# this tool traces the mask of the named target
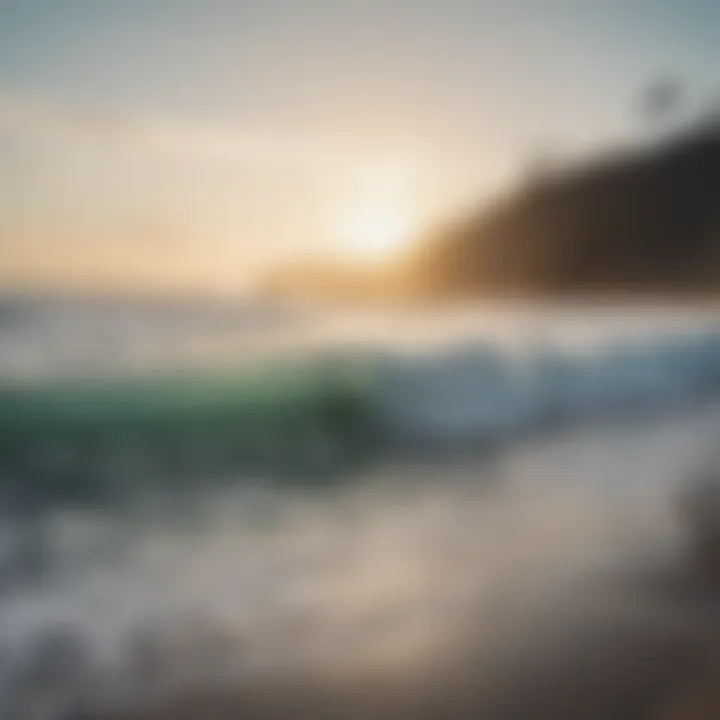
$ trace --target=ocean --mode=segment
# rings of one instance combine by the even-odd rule
[[[422,717],[651,717],[638,712],[656,699],[672,661],[718,628],[717,617],[697,598],[681,592],[692,558],[691,538],[677,498],[712,465],[720,431],[720,326],[713,307],[610,304],[566,307],[515,304],[374,310],[243,300],[7,297],[0,307],[0,717],[13,720],[89,718]]]

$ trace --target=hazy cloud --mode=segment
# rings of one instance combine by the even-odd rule
[[[316,136],[301,132],[289,132],[269,127],[249,126],[227,120],[218,122],[181,117],[133,113],[103,112],[73,108],[8,94],[0,96],[0,133],[12,133],[41,144],[58,143],[63,145],[94,146],[110,150],[118,149],[141,153],[149,158],[222,166],[250,166],[294,169],[306,172],[326,171],[332,168],[340,155],[347,155],[348,149],[332,139],[319,142]]]

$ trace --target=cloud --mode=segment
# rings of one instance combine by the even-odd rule
[[[336,139],[318,139],[317,134],[229,121],[201,120],[178,116],[115,112],[98,112],[64,106],[35,99],[6,94],[0,96],[0,133],[12,133],[25,138],[33,143],[127,151],[162,160],[224,167],[243,166],[325,173],[337,165],[338,158],[352,155],[350,149]]]

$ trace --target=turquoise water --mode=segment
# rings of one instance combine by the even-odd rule
[[[45,381],[24,387],[12,386],[0,391],[0,467],[17,476],[17,487],[10,488],[18,501],[23,493],[41,495],[39,488],[43,486],[56,501],[66,492],[101,496],[106,490],[121,491],[123,485],[107,488],[110,477],[123,471],[142,474],[148,484],[183,487],[182,476],[235,472],[247,477],[260,474],[266,478],[319,480],[331,473],[339,473],[362,463],[362,454],[372,452],[367,413],[369,372],[364,376],[349,363],[345,366],[300,362],[253,370],[185,373],[150,376]],[[30,478],[30,488],[22,479]]]

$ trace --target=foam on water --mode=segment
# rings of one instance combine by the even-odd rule
[[[388,431],[431,442],[501,437],[529,427],[548,418],[560,416],[576,418],[602,411],[660,404],[702,391],[713,391],[720,376],[720,334],[716,329],[646,337],[612,338],[595,346],[578,349],[558,347],[524,349],[522,353],[502,351],[488,344],[467,345],[454,349],[445,349],[431,356],[422,356],[389,363],[381,369],[373,389],[373,410]]]

